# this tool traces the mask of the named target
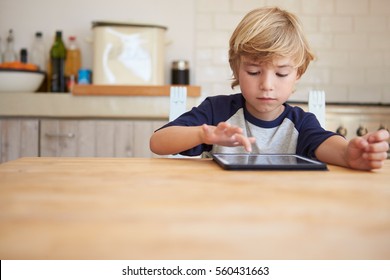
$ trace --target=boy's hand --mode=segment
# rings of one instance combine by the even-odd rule
[[[215,144],[223,146],[227,146],[231,147],[238,146],[243,146],[247,152],[251,152],[252,150],[251,144],[255,142],[255,137],[247,137],[243,135],[243,130],[239,127],[230,125],[230,124],[225,122],[221,122],[216,126],[212,126],[204,124],[202,127],[203,137],[203,142],[207,144]]]
[[[383,164],[383,162],[387,157],[387,152],[389,148],[389,143],[387,142],[389,138],[389,132],[386,130],[380,130],[375,132],[369,133],[362,137],[358,137],[351,140],[348,145],[347,150],[346,156],[348,165],[352,168],[366,170],[381,168]]]

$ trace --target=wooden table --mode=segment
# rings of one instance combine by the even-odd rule
[[[132,158],[122,159],[100,158],[23,158],[0,165],[0,259],[213,259],[390,259],[390,161],[386,162],[384,169],[372,172],[364,172],[329,166],[330,171],[224,171],[210,159],[148,159]]]

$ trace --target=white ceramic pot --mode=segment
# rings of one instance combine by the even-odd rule
[[[113,85],[117,84],[126,85],[164,85],[165,36],[166,27],[156,25],[134,24],[106,22],[93,22],[93,84],[109,84]]]

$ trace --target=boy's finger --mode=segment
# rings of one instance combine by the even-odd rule
[[[389,132],[387,130],[383,129],[380,130],[372,133],[367,137],[367,141],[371,143],[385,141],[389,139]]]
[[[355,148],[362,149],[366,149],[368,146],[368,141],[365,139],[361,137],[356,137],[358,138],[353,138],[349,143],[350,146]]]
[[[386,159],[387,157],[387,152],[378,152],[374,153],[372,152],[370,153],[364,153],[363,156],[365,159],[373,161],[381,161]]]
[[[237,127],[231,127],[226,130],[226,134],[229,136],[232,136],[236,134],[242,134],[242,132],[243,132],[241,128]]]
[[[382,142],[378,142],[370,143],[367,150],[370,152],[387,152],[387,151],[389,148],[389,143],[388,143],[385,141],[380,141]]]
[[[252,150],[251,142],[250,142],[249,138],[246,137],[240,134],[237,134],[235,137],[238,142],[244,147],[247,152],[251,152]]]
[[[218,122],[217,128],[223,130],[224,130],[230,127],[230,124],[225,122],[220,122],[219,124]]]

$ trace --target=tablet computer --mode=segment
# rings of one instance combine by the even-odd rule
[[[291,154],[245,154],[247,153],[237,154],[211,153],[211,155],[215,162],[217,162],[222,168],[230,170],[327,170],[327,164],[314,160],[299,155]]]

